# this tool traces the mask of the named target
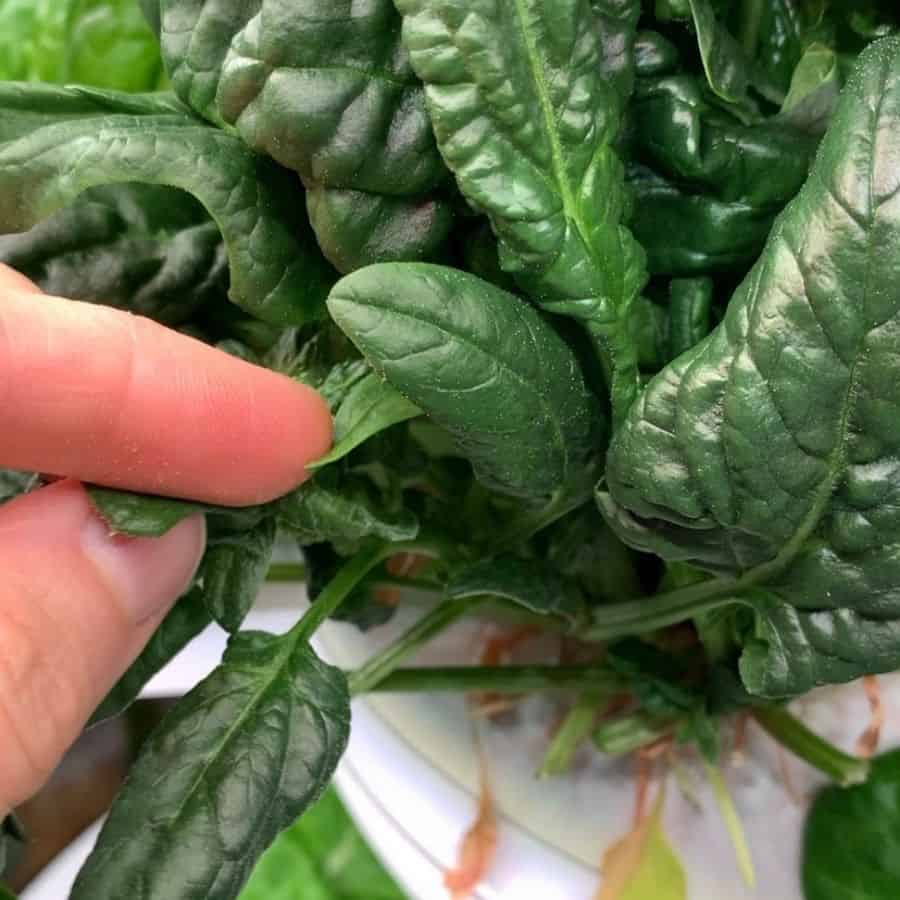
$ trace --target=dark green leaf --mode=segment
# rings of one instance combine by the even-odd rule
[[[900,893],[900,752],[895,751],[875,759],[868,783],[847,788],[832,786],[826,788],[817,796],[807,819],[804,840],[802,874],[805,900],[894,900]]]
[[[173,607],[156,630],[138,657],[121,677],[92,715],[89,727],[121,714],[135,701],[149,681],[211,623],[210,613],[204,600],[204,590],[196,583]]]
[[[47,294],[117,306],[174,326],[184,322],[205,303],[227,295],[228,273],[222,238],[216,225],[207,218],[202,207],[185,192],[166,187],[131,184],[87,190],[73,204],[21,234],[0,236],[0,261],[29,276]]]
[[[415,517],[409,510],[392,510],[383,507],[365,479],[354,477],[343,478],[340,482],[325,480],[320,476],[278,501],[277,510],[280,523],[294,533],[301,545],[325,542],[339,542],[344,545],[351,544],[368,537],[378,537],[388,541],[410,540],[416,536],[419,526]]]
[[[710,317],[713,294],[713,283],[711,278],[695,278],[691,279],[673,279],[670,285],[670,316],[669,333],[670,357],[673,359],[694,346],[709,333],[711,325]]]
[[[162,0],[162,43],[164,59],[177,95],[211,122],[233,128],[250,147],[300,174],[308,188],[309,213],[324,252],[342,272],[373,262],[402,259],[413,260],[434,252],[448,232],[451,217],[445,203],[433,197],[433,189],[447,176],[435,146],[420,86],[400,45],[400,19],[389,0],[372,0],[361,7],[350,0],[305,0],[300,4],[268,4],[262,13],[258,4],[228,4],[226,9],[198,0]]]
[[[434,266],[389,264],[367,268],[340,281],[327,301],[332,316],[366,356],[374,369],[436,422],[453,434],[462,454],[469,458],[479,479],[500,490],[524,497],[543,498],[578,478],[597,439],[597,406],[585,387],[575,356],[547,323],[523,301],[463,272]]]
[[[900,524],[896,499],[897,411],[888,386],[895,382],[900,336],[895,327],[900,230],[896,158],[900,153],[900,39],[884,39],[865,52],[844,93],[807,185],[777,222],[763,256],[732,299],[723,323],[703,342],[677,360],[653,380],[611,445],[607,470],[609,493],[600,496],[608,520],[626,542],[669,559],[681,559],[721,577],[703,595],[742,596],[759,611],[759,625],[740,663],[749,690],[768,697],[796,694],[822,683],[844,681],[900,665]]]
[[[268,518],[249,531],[230,532],[211,534],[200,572],[204,602],[212,619],[228,632],[237,632],[252,607],[263,584],[270,564],[276,536],[275,518]]]
[[[442,249],[453,226],[453,213],[450,204],[441,198],[428,196],[416,200],[361,191],[331,188],[317,184],[308,186],[307,207],[311,224],[323,253],[339,272],[347,273],[376,262],[432,260],[440,260],[443,255]]]
[[[71,900],[136,897],[146,900],[231,900],[237,896],[255,863],[277,834],[317,800],[331,778],[347,742],[350,715],[348,687],[341,672],[322,663],[307,645],[290,635],[282,637],[249,632],[234,636],[220,667],[177,704],[147,741],[125,787],[117,797],[94,850],[77,878]],[[140,838],[135,840],[134,823],[141,823]]]
[[[318,803],[292,827],[282,834],[260,860],[239,900],[369,900],[405,900],[405,895],[399,890],[368,847],[341,804],[334,789],[329,788]]]
[[[209,514],[217,524],[235,530],[254,527],[266,516],[266,507],[257,506],[241,508],[229,508],[194,502],[92,486],[89,489],[89,496],[100,514],[114,532],[139,537],[159,537],[188,517],[202,513]]]
[[[36,484],[36,477],[29,473],[22,472],[5,469],[0,469],[0,505],[29,490]]]
[[[341,459],[372,436],[392,426],[422,414],[421,410],[401,394],[389,383],[370,371],[363,379],[355,383],[341,403],[334,418],[334,446],[328,454],[308,467],[312,469],[327,465]]]
[[[635,51],[636,29],[641,13],[641,0],[591,0],[591,6],[596,17],[599,37],[602,45],[601,58],[601,68],[604,76],[614,84],[623,102],[627,102],[633,88],[635,73]]]
[[[27,230],[52,213],[72,203],[85,189],[100,185],[128,182],[168,185],[191,193],[204,205],[222,233],[230,265],[232,300],[257,316],[281,324],[302,323],[320,316],[331,276],[297,208],[302,193],[294,180],[271,162],[250,152],[237,138],[202,124],[169,95],[129,95],[79,88],[59,88],[42,85],[0,84],[0,234]]]
[[[25,847],[27,837],[21,825],[13,814],[8,814],[0,823],[0,877],[10,873],[17,864]]]
[[[510,556],[479,561],[457,570],[451,575],[444,592],[451,599],[481,596],[495,597],[526,609],[531,612],[561,619],[573,630],[585,619],[584,600],[576,586],[560,577],[551,567],[540,561],[523,559]]]
[[[609,667],[626,678],[631,692],[637,697],[644,711],[657,717],[680,718],[696,710],[701,701],[697,691],[687,686],[688,672],[685,661],[661,650],[653,645],[637,639],[629,638],[610,645],[605,662]]]
[[[594,4],[603,15],[595,16],[589,0],[502,0],[480,8],[477,15],[455,0],[397,0],[405,19],[403,34],[413,68],[426,84],[426,97],[439,148],[468,202],[489,217],[500,243],[501,263],[543,307],[584,321],[610,371],[615,409],[626,409],[637,387],[637,358],[627,325],[631,306],[645,284],[644,254],[622,222],[626,207],[623,170],[614,149],[622,117],[621,91],[630,80],[633,4],[608,0]]]

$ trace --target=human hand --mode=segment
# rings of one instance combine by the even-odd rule
[[[203,552],[206,532],[202,517],[189,518],[160,539],[131,539],[112,535],[93,510],[79,480],[230,505],[258,504],[287,492],[305,478],[305,465],[328,450],[332,423],[326,406],[314,391],[275,373],[248,364],[142,318],[103,307],[45,296],[26,279],[0,264],[0,467],[65,475],[64,479],[0,506],[0,730],[4,744],[0,767],[0,816],[41,787],[96,706],[142,648],[177,597],[188,587]]]

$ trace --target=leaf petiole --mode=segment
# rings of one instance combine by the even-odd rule
[[[379,693],[396,692],[401,693],[435,692],[450,693],[487,692],[511,694],[522,694],[546,691],[589,690],[604,694],[616,692],[624,688],[618,675],[596,666],[576,666],[510,665],[506,666],[458,666],[397,669],[367,689],[366,693]],[[350,677],[352,694],[357,695],[363,692],[353,682],[355,672]]]
[[[757,723],[772,737],[795,755],[823,773],[843,787],[864,783],[868,778],[870,771],[870,761],[845,753],[809,729],[784,706],[769,705],[756,708],[752,714]]]
[[[654,596],[596,607],[593,611],[591,623],[583,637],[589,640],[605,640],[655,631],[687,620],[706,612],[732,604],[748,604],[748,600],[735,595],[740,586],[735,582],[713,579]]]
[[[373,690],[378,685],[405,660],[421,646],[462,617],[474,607],[489,600],[487,596],[475,596],[445,600],[414,624],[406,633],[359,669],[349,676],[351,695],[355,695]]]

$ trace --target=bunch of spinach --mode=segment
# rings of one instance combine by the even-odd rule
[[[612,695],[629,701],[593,733],[597,748],[616,754],[665,740],[694,745],[712,766],[718,758],[720,720],[745,708],[790,748],[843,784],[864,779],[867,766],[816,741],[778,703],[816,687],[900,667],[900,589],[896,401],[900,256],[900,41],[893,3],[829,0],[393,0],[254,0],[143,0],[172,91],[139,94],[96,87],[0,82],[0,256],[53,293],[112,304],[163,322],[318,388],[334,412],[336,444],[303,487],[268,505],[236,510],[94,488],[94,503],[116,531],[157,536],[196,511],[208,515],[210,543],[194,583],[93,717],[95,722],[125,710],[153,674],[212,621],[232,634],[222,665],[178,704],[147,744],[74,888],[73,898],[234,898],[267,845],[324,791],[347,742],[351,696],[374,690],[574,690],[581,694],[542,771],[562,771]],[[467,614],[527,624],[576,638],[601,662],[568,666],[402,669],[403,662],[428,639]],[[390,618],[385,589],[412,589],[427,607],[417,625],[361,669],[347,674],[319,661],[309,641],[329,616],[367,628]],[[306,577],[312,604],[286,636],[240,630],[265,579]],[[306,568],[272,563],[279,536],[303,548]],[[33,486],[34,478],[2,472],[0,503]],[[36,49],[6,74],[31,78]],[[0,4],[0,14],[31,21],[16,2]],[[416,576],[397,575],[396,559],[415,559]]]

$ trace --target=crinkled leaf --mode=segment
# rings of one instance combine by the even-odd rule
[[[196,583],[186,594],[179,599],[156,630],[138,657],[120,678],[91,716],[89,727],[121,714],[136,700],[149,681],[211,623],[210,613],[204,600],[204,590]]]
[[[641,0],[591,0],[591,5],[597,21],[597,30],[602,46],[600,62],[604,76],[614,84],[622,101],[626,103],[633,89],[635,73],[635,45],[637,24],[641,14]]]
[[[253,314],[278,324],[303,323],[319,316],[332,275],[297,208],[302,192],[289,176],[266,159],[250,152],[238,138],[202,124],[170,95],[131,95],[73,87],[61,88],[44,85],[0,84],[0,233],[24,231],[76,199],[85,189],[106,184],[137,182],[173,186],[193,195],[204,205],[222,233],[230,265],[230,298]]]
[[[471,461],[477,477],[494,488],[519,496],[541,499],[578,479],[597,440],[597,404],[586,389],[574,353],[526,302],[472,276],[453,269],[417,264],[385,264],[368,268],[343,279],[333,290],[327,303],[333,318],[361,350],[378,373],[455,437],[461,453]]]
[[[892,752],[876,759],[867,783],[847,788],[828,786],[818,795],[807,818],[804,839],[802,873],[805,900],[845,900],[852,897],[861,900],[892,900],[900,894],[900,752]]]
[[[292,531],[302,545],[327,542],[353,543],[368,537],[378,537],[388,541],[411,540],[418,532],[419,524],[414,514],[406,509],[397,510],[385,508],[374,493],[366,479],[351,477],[332,482],[316,478],[277,502],[277,513],[281,524]]]
[[[500,241],[501,263],[544,308],[583,319],[605,357],[613,359],[613,408],[625,410],[637,386],[636,354],[624,324],[645,281],[644,254],[622,222],[626,206],[623,169],[614,149],[621,122],[620,77],[611,77],[630,38],[631,5],[609,2],[596,4],[602,15],[595,15],[588,0],[503,0],[472,5],[453,0],[398,0],[397,5],[405,18],[403,36],[413,67],[426,84],[426,97],[439,148],[466,198],[475,208],[487,214]],[[626,82],[630,63],[621,70]]]
[[[245,531],[228,531],[210,536],[200,572],[204,602],[211,618],[227,631],[236,632],[252,607],[263,584],[271,561],[276,535],[276,523],[274,518],[268,518],[252,529]]]
[[[292,637],[249,632],[234,636],[220,666],[177,704],[147,741],[98,838],[96,847],[78,876],[71,900],[96,900],[101,897],[139,897],[143,900],[231,900],[237,896],[255,863],[280,830],[291,824],[324,791],[346,746],[350,715],[348,690],[343,673],[321,662],[306,643]],[[141,835],[135,839],[134,823],[141,823]]]
[[[420,415],[421,410],[401,394],[388,382],[370,371],[365,377],[354,385],[341,403],[334,418],[334,446],[328,454],[314,463],[309,468],[321,467],[341,459],[369,438],[389,427]]]
[[[444,254],[443,249],[454,223],[453,211],[450,204],[438,195],[418,198],[399,197],[346,189],[330,188],[315,183],[307,188],[307,208],[310,220],[323,253],[339,272],[347,273],[376,262],[432,260],[440,261]]]
[[[453,572],[445,588],[446,595],[452,599],[481,596],[491,596],[524,608],[531,612],[561,619],[574,630],[585,618],[585,606],[580,591],[571,583],[560,577],[557,572],[544,562],[508,556],[485,560],[470,564]]]
[[[163,186],[125,184],[88,190],[68,206],[23,233],[0,236],[0,261],[27,275],[48,294],[109,305],[138,313],[169,325],[181,325],[204,304],[228,294],[228,270],[221,235],[216,225],[208,219],[199,203],[184,192]]]
[[[807,185],[778,220],[763,255],[731,301],[725,319],[706,340],[670,365],[652,381],[611,445],[607,470],[608,492],[599,496],[609,522],[631,545],[720,574],[712,593],[741,595],[760,611],[760,624],[743,657],[740,670],[750,691],[767,696],[792,695],[822,683],[844,681],[900,665],[900,521],[897,517],[898,413],[891,389],[900,352],[897,282],[900,253],[900,184],[896,163],[900,150],[900,40],[891,38],[872,45],[862,56],[842,98]]]
[[[260,860],[241,895],[240,900],[336,900],[405,900],[405,896],[385,871],[354,826],[333,788],[329,788],[318,803],[295,824],[281,835]]]
[[[390,0],[372,0],[362,6],[349,0],[302,0],[298,2],[212,3],[201,0],[162,0],[162,48],[174,90],[187,104],[212,121],[235,131],[249,146],[299,173],[308,188],[309,213],[324,252],[343,272],[377,260],[415,259],[434,252],[446,236],[450,222],[447,205],[432,194],[446,173],[435,147],[421,88],[400,45],[400,19]]]

